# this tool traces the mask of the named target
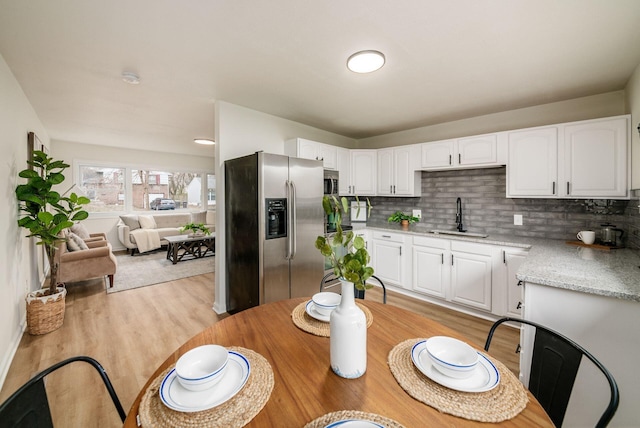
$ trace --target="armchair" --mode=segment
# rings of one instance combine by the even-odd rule
[[[76,251],[68,251],[66,241],[61,243],[59,249],[56,253],[59,263],[58,279],[62,283],[79,281],[104,276],[108,276],[109,280],[109,287],[113,287],[114,278],[117,268],[117,263],[116,258],[111,250],[111,246],[107,240],[105,234],[92,234],[90,238],[85,240],[88,249]]]

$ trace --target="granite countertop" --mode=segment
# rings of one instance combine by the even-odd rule
[[[395,224],[374,223],[366,225],[366,229],[402,233],[418,236],[426,236],[446,239],[522,248],[529,250],[528,256],[519,268],[516,277],[520,280],[553,287],[640,302],[640,250],[628,249],[614,249],[610,250],[571,245],[562,240],[521,237],[513,235],[492,235],[482,238],[438,234],[430,233],[430,229],[414,225],[408,231]]]

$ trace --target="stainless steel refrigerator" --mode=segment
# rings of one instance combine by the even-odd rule
[[[227,312],[234,313],[262,304],[289,298],[311,296],[318,291],[324,268],[324,259],[315,246],[316,237],[324,233],[324,213],[321,205],[324,173],[322,162],[259,152],[248,156],[225,161],[225,240],[227,277],[226,282]]]

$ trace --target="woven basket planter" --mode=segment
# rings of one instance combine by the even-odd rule
[[[65,305],[66,289],[62,287],[57,287],[58,292],[53,295],[43,295],[47,289],[43,289],[28,293],[26,298],[27,328],[30,335],[42,335],[53,331],[61,327],[63,323],[65,310]]]

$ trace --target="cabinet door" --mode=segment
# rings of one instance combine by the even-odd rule
[[[423,143],[422,148],[421,164],[422,168],[436,168],[451,167],[453,163],[455,140],[446,140],[446,141]]]
[[[401,148],[394,149],[393,164],[393,169],[394,175],[393,185],[394,194],[397,195],[415,196],[415,175],[414,160],[412,156],[416,147],[403,147]]]
[[[317,149],[317,143],[312,141],[298,138],[297,143],[297,157],[307,159],[314,160],[318,160]]]
[[[394,176],[394,149],[383,149],[377,151],[377,195],[390,195],[394,194],[393,187],[395,183]]]
[[[507,183],[507,197],[556,197],[558,193],[558,185],[557,181],[558,171],[558,143],[556,126],[537,129],[512,132],[508,133],[508,146]]]
[[[325,169],[330,169],[334,170],[337,169],[337,147],[325,144],[319,144],[317,148],[317,154],[319,158],[323,161],[323,165]]]
[[[448,252],[443,249],[419,246],[413,246],[412,262],[413,270],[413,290],[440,298],[447,299],[446,291],[449,281],[449,272],[450,270],[448,262],[449,258]]]
[[[376,150],[351,150],[351,174],[352,194],[367,196],[376,196],[376,157]]]
[[[460,139],[457,140],[457,159],[454,160],[454,165],[466,165],[497,164],[497,134],[490,134],[488,135],[478,136]]]
[[[565,182],[561,190],[562,194],[571,197],[628,197],[627,186],[627,141],[628,127],[626,117],[617,119],[596,121],[566,126],[564,130],[565,170]]]
[[[523,289],[522,285],[519,285],[519,281],[516,277],[516,273],[520,266],[527,256],[527,251],[509,250],[505,250],[504,259],[506,274],[506,299],[507,305],[506,312],[506,316],[521,317],[522,313],[523,293]]]
[[[452,301],[470,306],[487,311],[491,311],[492,261],[491,256],[480,254],[452,251],[451,256],[451,281]]]
[[[375,271],[375,275],[379,277],[383,282],[398,285],[402,285],[402,249],[403,245],[401,243],[377,240],[373,240],[372,263]]]
[[[339,173],[339,196],[347,196],[351,194],[351,159],[350,150],[342,148],[337,148],[337,169]]]

